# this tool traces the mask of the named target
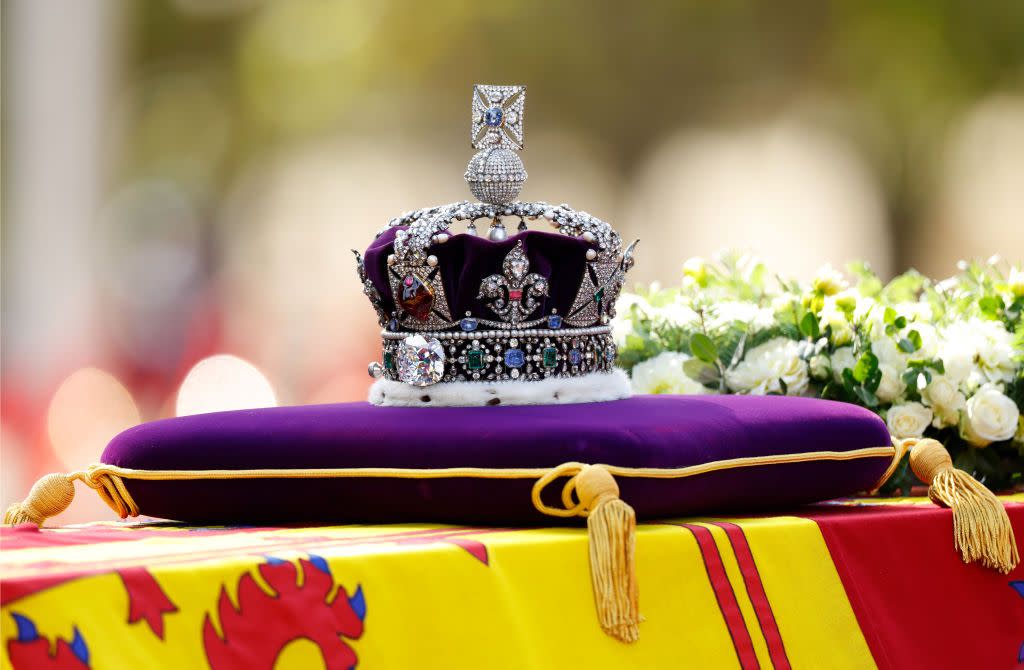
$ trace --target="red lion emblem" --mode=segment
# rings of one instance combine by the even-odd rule
[[[238,583],[238,610],[234,607],[223,587],[218,602],[218,611],[223,637],[218,635],[208,613],[204,621],[204,645],[209,663],[214,670],[229,668],[273,668],[279,654],[288,643],[303,637],[318,645],[329,670],[350,670],[356,666],[358,656],[342,638],[359,639],[363,633],[366,603],[360,586],[350,597],[341,585],[330,599],[335,582],[324,559],[311,555],[310,560],[300,559],[303,583],[298,585],[299,572],[294,564],[273,558],[258,567],[260,574],[277,595],[272,596],[263,591],[249,574],[243,574]]]
[[[25,616],[11,612],[17,627],[17,636],[8,640],[7,649],[11,665],[17,670],[51,668],[58,670],[89,670],[89,651],[84,639],[78,629],[74,627],[72,640],[57,639],[54,653],[51,654],[51,643],[45,638],[40,636],[33,621]]]

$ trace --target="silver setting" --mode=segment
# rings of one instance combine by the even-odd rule
[[[549,331],[516,331],[513,338],[508,330],[489,333],[472,333],[472,338],[426,339],[421,333],[398,340],[391,337],[395,333],[388,333],[383,343],[386,361],[391,356],[397,361],[397,369],[385,369],[383,377],[420,386],[441,382],[470,381],[537,381],[552,377],[575,377],[597,372],[613,371],[617,351],[611,334],[606,327],[603,332],[584,333],[576,329]],[[415,366],[424,367],[423,356],[430,358],[429,372],[403,373],[403,357],[410,350],[415,352],[411,359]],[[445,357],[440,365],[444,370],[440,376],[436,374],[438,351]],[[423,342],[431,346],[429,357],[424,351]],[[415,345],[409,342],[412,337],[418,338]]]
[[[476,85],[473,90],[472,101],[471,143],[474,149],[495,146],[499,146],[520,151],[524,146],[524,119],[526,86],[516,86]]]
[[[378,361],[374,361],[368,364],[368,374],[371,378],[376,379],[381,378],[384,374],[384,367]]]
[[[523,241],[519,240],[503,261],[503,275],[494,274],[487,277],[482,281],[477,298],[484,300],[490,310],[497,314],[500,320],[514,325],[524,321],[540,307],[540,300],[548,295],[548,280],[536,273],[530,273],[530,264],[524,249]]]
[[[430,265],[426,258],[423,265],[397,262],[388,266],[388,276],[394,303],[399,313],[397,317],[401,326],[410,330],[429,330],[449,328],[455,325],[452,319],[438,265]],[[410,276],[427,286],[432,293],[433,298],[430,312],[425,320],[420,320],[413,315],[401,311],[400,297],[403,289],[403,283]],[[382,323],[388,322],[386,318]]]
[[[419,333],[381,331],[381,339],[396,341],[404,339],[412,334],[418,334],[428,338],[433,338],[442,340],[459,339],[467,340],[505,338],[513,337],[510,330],[494,330],[465,332],[445,331],[434,331]],[[604,325],[585,328],[541,329],[528,329],[515,331],[517,337],[556,337],[560,338],[610,334],[611,326]]]
[[[521,160],[517,154],[511,150],[503,147],[488,147],[475,154],[469,161],[464,176],[473,195],[481,201],[494,204],[506,204],[516,200],[528,176]]]
[[[621,237],[609,224],[584,211],[576,211],[567,204],[553,205],[543,202],[517,202],[501,205],[463,201],[445,205],[432,207],[406,213],[391,220],[386,228],[378,232],[378,236],[388,228],[406,226],[407,230],[399,230],[395,237],[394,252],[398,260],[422,262],[435,236],[451,233],[450,228],[457,221],[469,221],[466,233],[476,235],[475,221],[482,219],[493,221],[502,217],[515,217],[529,221],[546,221],[560,233],[569,236],[580,237],[585,231],[593,234],[598,255],[605,258],[618,258],[622,252]]]

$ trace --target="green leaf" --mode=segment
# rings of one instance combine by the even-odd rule
[[[782,395],[788,395],[788,386],[783,378],[780,377],[778,380]]]
[[[883,318],[884,323],[891,325],[893,324],[897,316],[895,309],[887,306],[884,311]]]
[[[991,319],[998,319],[1005,306],[1001,297],[997,295],[989,295],[980,299],[978,303],[979,308],[983,315]]]
[[[711,339],[706,335],[702,333],[696,333],[691,337],[690,344],[691,350],[694,356],[702,361],[710,363],[717,361],[718,357],[718,351]]]
[[[900,329],[905,328],[907,324],[907,320],[905,316],[898,316],[893,322],[893,324],[896,329]]]
[[[866,351],[860,357],[854,367],[852,373],[854,379],[859,383],[863,383],[874,372],[878,370],[878,358],[871,351]]]
[[[683,364],[683,369],[685,374],[692,379],[702,384],[705,384],[719,380],[719,373],[717,368],[713,365],[704,361],[692,357]]]
[[[872,408],[878,406],[879,401],[876,395],[871,391],[863,387],[859,386],[854,388],[854,392],[864,405]]]
[[[815,340],[820,336],[820,332],[818,320],[814,313],[808,311],[801,320],[799,326],[800,332],[805,336]]]
[[[878,388],[882,379],[882,374],[879,368],[875,368],[864,381],[863,385],[865,389],[874,393]]]
[[[920,334],[915,330],[909,332],[908,337],[900,338],[897,344],[900,350],[906,353],[912,353],[920,349],[922,343]]]

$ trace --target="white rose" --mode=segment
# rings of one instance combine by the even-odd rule
[[[1013,358],[1012,334],[1007,331],[1004,324],[999,321],[993,321],[971,320],[981,326],[977,344],[977,364],[989,382],[1007,382],[1012,381],[1016,368]]]
[[[959,421],[960,412],[966,408],[966,398],[955,383],[946,376],[933,376],[932,380],[921,393],[924,403],[932,408],[934,415],[933,425],[937,428],[942,428],[957,425]]]
[[[836,349],[831,358],[831,365],[835,382],[842,382],[842,371],[845,369],[852,369],[856,363],[856,358],[854,354],[853,346],[847,346]]]
[[[823,380],[827,378],[829,374],[829,360],[827,356],[823,354],[817,354],[810,359],[809,364],[810,373],[813,378],[819,380]]]
[[[906,369],[909,358],[908,354],[901,351],[894,340],[888,337],[874,339],[871,343],[871,350],[878,359],[880,366],[885,365],[894,370],[898,375]]]
[[[743,359],[733,368],[726,371],[725,380],[730,389],[736,392],[757,395],[781,392],[780,378],[785,382],[788,395],[799,395],[806,390],[809,383],[807,365],[801,358],[799,343],[784,337],[777,337],[748,350]]]
[[[1020,416],[1019,410],[1013,401],[992,385],[982,386],[966,403],[966,421],[964,427],[964,437],[972,445],[981,447],[993,442],[1007,440],[1014,436]]]
[[[704,394],[712,392],[701,384],[687,376],[683,369],[684,363],[692,357],[685,354],[676,352],[663,352],[653,358],[642,362],[633,367],[631,374],[632,388],[636,393],[645,394],[674,394],[687,395]]]
[[[953,323],[942,332],[943,341],[940,353],[946,369],[946,374],[958,382],[967,384],[972,386],[987,382],[1007,382],[1012,380],[1016,367],[1013,358],[1012,334],[1008,332],[1002,322],[973,318],[967,321]]]
[[[906,385],[901,378],[901,373],[888,364],[879,363],[879,370],[882,376],[878,387],[875,393],[879,400],[885,403],[892,402],[901,397],[906,389]]]
[[[931,410],[919,402],[909,402],[907,403],[894,405],[888,410],[886,421],[891,434],[897,438],[908,438],[921,437],[924,431],[932,421],[933,415]]]

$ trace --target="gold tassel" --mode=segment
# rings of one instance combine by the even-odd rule
[[[4,523],[11,525],[30,523],[40,526],[48,519],[66,510],[73,500],[75,493],[73,479],[67,475],[59,473],[51,473],[40,478],[32,487],[26,499],[22,502],[11,505],[6,511],[4,517]]]
[[[79,480],[97,492],[103,501],[122,518],[139,515],[138,508],[119,475],[109,471],[109,466],[100,465],[90,466],[86,471],[78,471],[66,474],[52,473],[44,476],[35,483],[24,501],[9,506],[4,515],[3,524],[14,525],[31,522],[40,527],[48,519],[59,514],[68,508],[74,499],[75,493],[74,481]]]
[[[979,561],[986,567],[1008,574],[1020,561],[1012,527],[1004,506],[994,494],[967,473],[955,468],[948,453],[941,443],[929,438],[908,442],[911,447],[909,459],[911,469],[918,478],[929,485],[928,493],[933,502],[951,508],[953,514],[955,546],[966,563]]]
[[[638,626],[640,621],[635,561],[635,542],[636,518],[634,510],[619,498],[619,488],[612,475],[603,466],[593,465],[583,467],[575,479],[575,488],[583,510],[587,517],[591,574],[596,606],[601,627],[605,633],[623,642],[635,642],[639,636]]]

